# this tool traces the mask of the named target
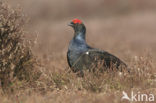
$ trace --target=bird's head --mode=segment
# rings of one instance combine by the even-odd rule
[[[82,21],[78,19],[76,19],[72,20],[68,25],[72,27],[73,27],[74,31],[77,32],[85,32],[86,30],[85,26],[82,22]]]

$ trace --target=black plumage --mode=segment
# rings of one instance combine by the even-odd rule
[[[95,70],[99,64],[101,69],[102,70],[106,70],[111,68],[112,69],[114,68],[122,70],[122,69],[127,67],[127,65],[125,63],[115,56],[105,51],[93,48],[89,46],[86,42],[86,41],[85,37],[86,31],[85,25],[80,21],[81,20],[75,19],[68,25],[72,27],[73,27],[75,33],[73,39],[70,41],[68,50],[67,55],[67,57],[68,63],[73,72],[81,72],[85,69],[91,70]]]

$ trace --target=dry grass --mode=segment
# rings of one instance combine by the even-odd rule
[[[12,26],[7,26],[6,30],[11,30],[18,27],[18,30],[12,33],[7,33],[5,40],[8,41],[11,37],[12,41],[7,45],[12,48],[18,48],[8,54],[13,56],[9,59],[7,57],[1,58],[0,62],[4,61],[7,63],[11,63],[14,65],[12,70],[12,65],[7,65],[10,67],[2,66],[2,62],[0,68],[8,71],[7,75],[1,71],[1,73],[7,82],[11,83],[11,86],[7,84],[7,88],[11,88],[14,92],[9,92],[3,93],[2,88],[0,90],[0,99],[2,103],[13,103],[11,102],[20,103],[49,103],[54,102],[58,103],[62,102],[67,103],[96,103],[100,102],[115,103],[126,103],[129,101],[121,101],[122,91],[125,91],[129,93],[132,91],[139,91],[142,93],[152,93],[156,95],[156,57],[154,53],[156,52],[155,43],[155,25],[155,8],[154,3],[143,1],[140,7],[136,6],[140,3],[128,1],[131,4],[124,4],[122,0],[116,3],[105,1],[106,5],[113,5],[112,8],[100,6],[101,1],[97,3],[91,2],[93,9],[97,12],[97,16],[92,16],[93,14],[83,7],[91,8],[87,0],[82,6],[85,10],[81,13],[73,9],[74,7],[79,8],[79,2],[69,1],[64,3],[61,10],[54,4],[58,4],[56,0],[50,1],[46,0],[45,4],[40,0],[37,5],[34,5],[34,9],[32,9],[32,14],[27,11],[31,11],[27,4],[33,4],[34,0],[23,0],[21,3],[26,13],[30,13],[31,21],[26,27],[23,27],[23,23],[25,19],[19,11],[10,9],[6,6],[0,6],[1,17],[0,25],[1,35],[3,34],[2,31],[6,24]],[[122,74],[114,72],[96,73],[88,73],[86,70],[84,78],[77,77],[74,73],[71,72],[66,60],[66,53],[69,40],[73,37],[72,33],[66,25],[72,15],[80,17],[84,17],[84,20],[87,27],[87,41],[94,46],[108,51],[115,54],[127,63],[131,68],[131,74]],[[98,11],[101,9],[105,9],[109,9],[113,15],[109,15],[109,17],[105,17],[106,14],[100,15],[104,11]],[[30,33],[24,32],[23,29],[39,32],[37,36]],[[41,62],[40,65],[36,65],[36,55]],[[3,55],[11,50],[6,49],[7,46],[3,46],[6,53],[1,53],[0,55]],[[122,11],[125,6],[128,10],[126,15]],[[116,7],[121,12],[113,13]],[[24,60],[21,58],[27,58],[19,66],[19,61]],[[34,41],[35,38],[33,49],[30,40]],[[11,44],[17,41],[18,45],[14,46]],[[58,14],[63,9],[65,13]],[[19,2],[19,0],[15,0],[13,3]],[[0,43],[0,47],[6,43]],[[46,13],[44,18],[42,13]],[[15,70],[16,65],[19,69]],[[17,55],[15,51],[19,51]],[[42,72],[39,76],[38,72]],[[149,4],[146,7],[145,4]],[[11,22],[9,24],[5,22]],[[4,23],[2,27],[1,23]],[[14,73],[16,76],[12,76]]]

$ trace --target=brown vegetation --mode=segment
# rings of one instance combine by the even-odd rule
[[[33,80],[34,81],[37,76],[34,76],[36,71],[34,73],[36,62],[36,61],[32,54],[31,50],[28,44],[28,41],[25,40],[23,36],[24,36],[23,26],[25,21],[24,19],[25,19],[20,12],[9,9],[6,5],[1,2],[0,3],[0,76],[1,86],[4,91],[14,89],[14,84],[16,81],[17,80],[24,81],[22,80],[29,82]]]

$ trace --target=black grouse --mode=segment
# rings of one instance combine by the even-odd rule
[[[112,69],[117,68],[115,69],[123,70],[120,68],[125,68],[128,66],[125,63],[115,56],[105,51],[100,50],[90,47],[86,42],[85,36],[86,34],[86,28],[82,21],[78,19],[74,19],[69,25],[70,26],[74,29],[74,36],[72,40],[70,41],[68,50],[67,55],[67,57],[68,63],[73,72],[78,72],[83,73],[83,70],[86,69],[90,70],[94,70],[96,69],[98,65],[102,65],[100,70],[106,70],[111,68]]]

